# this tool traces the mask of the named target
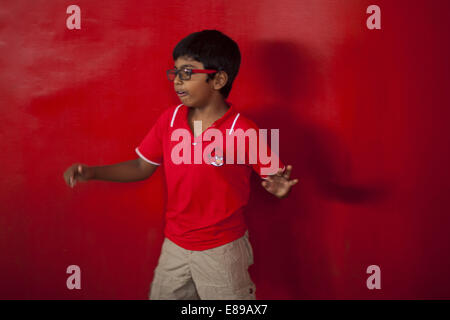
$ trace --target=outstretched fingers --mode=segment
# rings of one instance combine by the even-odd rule
[[[279,168],[276,173],[277,176],[283,176],[283,169],[281,168]]]
[[[291,165],[287,165],[286,169],[283,175],[283,177],[287,179],[288,181],[292,170],[292,166]]]

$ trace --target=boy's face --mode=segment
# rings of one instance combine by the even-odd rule
[[[225,71],[215,75],[215,78],[206,83],[208,75],[204,73],[192,73],[190,80],[181,80],[178,74],[174,81],[174,87],[175,91],[183,104],[190,107],[200,107],[208,105],[211,100],[212,102],[213,95],[220,94],[219,89],[225,85],[227,80]],[[183,68],[192,69],[205,69],[203,63],[188,57],[182,56],[177,59],[174,64],[174,68],[179,69]],[[180,94],[176,92],[184,92]]]

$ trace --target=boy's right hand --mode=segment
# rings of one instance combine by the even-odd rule
[[[78,181],[86,181],[92,179],[94,175],[93,169],[94,168],[89,166],[77,163],[71,166],[65,171],[63,176],[65,181],[67,185],[73,188],[77,182]]]

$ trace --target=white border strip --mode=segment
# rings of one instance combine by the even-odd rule
[[[173,114],[173,116],[171,122],[170,127],[173,127],[173,123],[175,119],[175,117],[179,108],[184,104],[179,104],[181,105],[178,105]]]
[[[231,128],[229,132],[229,135],[233,132],[235,124],[240,114],[241,113],[238,113],[234,120]]]
[[[158,166],[162,164],[158,163],[157,163],[150,160],[143,156],[138,149],[138,148],[137,146],[135,150],[136,152],[141,158],[147,162],[152,164],[154,165],[158,165]]]

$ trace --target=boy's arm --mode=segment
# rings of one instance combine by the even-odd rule
[[[72,165],[64,172],[63,177],[67,185],[73,188],[78,181],[101,180],[120,182],[133,182],[148,179],[158,167],[158,165],[154,165],[139,158],[137,159],[131,160],[110,165],[100,166],[90,166],[78,163]]]
[[[92,179],[98,180],[102,180],[118,182],[132,182],[144,180],[150,177],[154,173],[158,166],[147,162],[140,158],[135,159],[111,165],[89,167],[89,169],[92,169]]]

